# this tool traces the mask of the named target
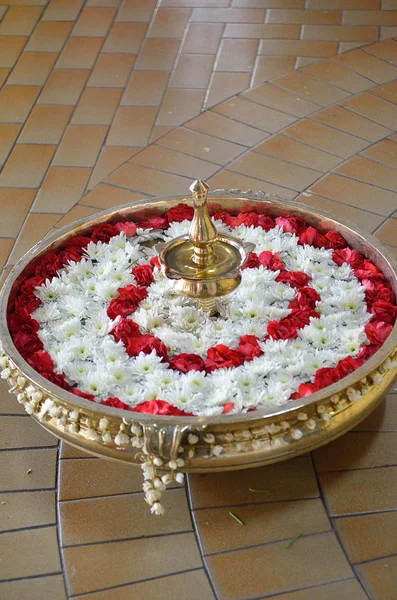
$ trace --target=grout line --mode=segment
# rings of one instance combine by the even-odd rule
[[[57,447],[57,443],[50,445],[37,446],[33,446],[12,448],[1,448],[0,450],[0,454],[2,453],[19,451],[24,450],[41,450],[55,448]],[[2,418],[5,415],[1,415]]]
[[[91,542],[86,542],[74,544],[63,544],[62,549],[78,548],[85,547],[100,546],[122,542],[131,542],[151,539],[156,540],[160,538],[182,535],[191,534],[193,533],[193,529],[188,529],[190,530],[174,531],[158,534],[143,534],[139,536],[121,538],[106,540]]]
[[[56,571],[54,572],[44,573],[40,574],[22,577],[13,578],[0,580],[0,584],[5,583],[10,583],[22,581],[28,581],[37,579],[47,577],[62,575],[62,571]]]
[[[0,533],[0,539],[1,541],[1,536],[5,534],[10,534],[22,532],[35,530],[49,528],[53,528],[56,526],[56,522],[52,522],[54,523],[49,523],[38,525],[26,526],[24,527],[14,528],[6,530],[1,530]]]
[[[318,499],[319,495],[315,496],[311,496],[296,498],[282,498],[274,500],[261,500],[236,504],[226,504],[210,506],[204,506],[192,507],[193,512],[198,511],[215,510],[227,508],[236,508],[255,506],[271,504],[287,503],[298,502],[305,502]]]
[[[350,518],[354,518],[364,516],[362,517],[380,514],[385,514],[395,512],[397,512],[397,508],[390,508],[388,509],[382,509],[370,511],[365,511],[348,513],[338,514],[332,514],[330,518],[336,520]]]

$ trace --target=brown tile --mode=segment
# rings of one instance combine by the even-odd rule
[[[346,158],[358,152],[367,146],[368,142],[317,123],[308,120],[304,120],[283,131],[283,134],[333,154]]]
[[[21,450],[10,452],[0,452],[0,462],[2,477],[0,484],[1,491],[33,490],[38,489],[42,490],[55,488],[56,459],[57,449],[49,449],[27,450]],[[31,468],[31,473],[26,473]]]
[[[158,114],[156,124],[163,126],[176,126],[180,125],[199,113],[204,99],[205,92],[201,90],[182,90],[168,89],[165,94],[162,105]]]
[[[357,566],[357,572],[364,585],[364,587],[373,598],[378,598],[387,600],[392,599],[396,589],[396,580],[397,557],[386,558]]]
[[[363,50],[358,49],[342,55],[335,60],[375,82],[381,84],[385,83],[394,79],[397,77],[397,67],[394,66]]]
[[[270,594],[327,582],[337,579],[347,578],[352,575],[352,571],[334,534],[330,532],[318,535],[303,537],[287,550],[285,542],[277,542],[265,547],[261,546],[218,555],[207,558],[208,567],[220,597],[232,600]],[[267,549],[271,556],[269,561],[264,560],[264,553]],[[238,567],[244,563],[244,570]],[[288,561],[288,569],[285,568]]]
[[[119,539],[136,538],[178,532],[184,532],[192,530],[192,525],[188,508],[185,489],[168,490],[163,500],[167,513],[167,519],[157,520],[153,519],[150,511],[142,511],[143,494],[130,494],[60,503],[60,525],[62,532],[62,544],[66,546],[107,541],[115,541]],[[92,528],[91,517],[94,513],[99,527]],[[109,514],[117,515],[117,520],[109,519]]]
[[[76,19],[85,0],[50,0],[50,1],[43,15],[42,20],[55,21],[71,21]]]
[[[83,193],[91,173],[91,169],[87,168],[50,167],[36,198],[31,212],[56,213],[63,214],[73,207],[75,203],[79,201]]]
[[[235,158],[245,150],[245,147],[207,135],[181,128],[172,131],[158,140],[158,144],[176,150],[183,150],[184,153],[215,163],[221,164],[229,161]]]
[[[124,187],[152,195],[164,196],[168,194],[174,194],[183,193],[189,188],[189,178],[179,176],[167,173],[164,173],[129,163],[122,166],[114,173],[107,178],[107,182]]]
[[[215,72],[213,75],[209,90],[209,93],[205,102],[205,108],[209,108],[228,98],[233,96],[249,87],[250,77],[250,73],[241,73]]]
[[[3,85],[7,78],[10,71],[10,69],[4,68],[0,68],[0,86],[4,86]]]
[[[344,13],[344,25],[374,25],[378,26],[383,25],[387,26],[388,25],[393,26],[397,25],[397,13],[381,11],[376,11],[372,10],[368,11],[352,11],[346,10]]]
[[[309,457],[300,457],[292,460],[274,465],[241,471],[233,472],[212,473],[200,475],[190,475],[189,479],[193,509],[244,504],[250,503],[255,504],[263,502],[263,495],[250,493],[249,488],[262,489],[269,489],[270,493],[266,495],[266,501],[280,501],[294,499],[305,499],[317,497],[319,494],[312,465]]]
[[[303,40],[340,41],[352,41],[369,42],[378,40],[378,28],[373,26],[353,26],[353,27],[345,25],[336,26],[328,25],[304,25],[303,30]]]
[[[287,115],[271,108],[260,105],[239,97],[230,100],[223,104],[219,105],[213,109],[214,112],[230,118],[258,128],[268,132],[274,133],[296,121],[295,117]]]
[[[136,69],[143,70],[157,71],[160,70],[171,70],[179,47],[179,40],[170,38],[153,38],[145,40],[142,51],[136,63]]]
[[[246,190],[250,189],[256,191],[263,191],[268,194],[275,194],[284,199],[291,200],[297,196],[297,192],[295,190],[291,190],[285,187],[272,184],[266,181],[261,180],[224,169],[211,178],[210,179],[212,189],[239,189]]]
[[[125,0],[122,4],[118,12],[116,17],[116,21],[149,22],[152,16],[153,11],[156,5],[156,0],[147,0],[143,3],[139,0]]]
[[[281,135],[277,135],[264,142],[254,150],[255,151],[291,162],[296,164],[323,172],[327,172],[343,161],[335,156],[311,147]]]
[[[206,179],[219,170],[219,166],[212,163],[201,160],[163,147],[158,145],[154,144],[139,153],[131,159],[131,163],[180,175],[195,178],[198,173],[201,179]]]
[[[88,70],[68,69],[60,69],[52,72],[38,99],[38,104],[76,104],[79,97],[90,72]]]
[[[286,113],[299,117],[305,116],[318,110],[318,105],[308,100],[301,98],[295,94],[269,83],[265,83],[265,84],[242,94],[242,97],[266,106],[281,110]]]
[[[86,205],[101,209],[107,209],[116,206],[133,202],[142,198],[145,197],[145,194],[134,192],[121,188],[101,183],[90,192],[83,198],[82,202]]]
[[[343,600],[367,600],[367,597],[360,584],[356,579],[349,579],[338,582],[323,584],[321,586],[308,588],[301,590],[274,596],[270,596],[265,600],[315,600]]]
[[[174,71],[170,80],[169,87],[174,88],[191,88],[195,89],[200,88],[207,88],[215,57],[211,55],[187,54],[182,54],[179,57]]]
[[[397,171],[394,169],[370,160],[361,156],[355,156],[337,170],[336,172],[361,181],[380,187],[394,191],[397,191]]]
[[[321,500],[311,500],[280,503],[275,502],[237,507],[236,512],[246,527],[239,527],[233,524],[228,510],[224,508],[201,510],[195,511],[194,516],[204,555],[210,554],[292,538],[297,533],[297,525],[307,535],[322,532],[329,531],[331,527]],[[265,501],[267,494],[257,494],[251,493],[252,497],[259,496]]]
[[[251,146],[256,144],[267,137],[264,132],[242,123],[240,123],[211,111],[208,111],[195,118],[187,124],[187,128],[211,135],[240,144]]]
[[[295,58],[274,57],[262,56],[258,56],[252,85],[255,86],[263,82],[278,76],[280,76],[294,69]]]
[[[318,121],[333,128],[337,129],[372,142],[376,141],[386,136],[391,130],[384,127],[366,118],[344,108],[340,106],[332,106],[311,116],[313,120]]]
[[[17,236],[33,201],[35,194],[35,190],[10,188],[0,188],[0,207],[2,218],[0,224],[0,236]]]
[[[66,127],[72,113],[73,108],[69,106],[50,106],[37,105],[33,109],[23,129],[18,142],[21,143],[58,144]]]
[[[291,39],[283,40],[276,39],[274,40],[263,40],[260,45],[259,54],[263,55],[290,56],[328,57],[337,54],[338,50],[338,42],[316,41],[292,40]]]
[[[194,7],[221,8],[228,7],[230,3],[230,0],[160,0],[162,6],[185,6]]]
[[[349,96],[349,93],[327,83],[319,81],[318,79],[300,71],[296,71],[273,81],[276,85],[289,90],[322,106],[328,106],[329,104],[333,104]]]
[[[111,7],[86,7],[80,14],[72,32],[72,36],[94,36],[101,37],[106,35],[116,14],[116,9]]]
[[[370,560],[397,553],[397,512],[382,513],[352,517],[347,517],[335,520],[335,526],[350,561],[354,563]]]
[[[162,575],[179,571],[182,563],[185,570],[201,567],[201,560],[193,533],[157,537],[154,544],[152,539],[114,542],[108,545],[105,553],[102,545],[91,545],[89,554],[86,547],[64,548],[64,556],[66,568],[70,575],[69,580],[70,590],[73,595],[105,588],[147,578],[158,577]],[[108,569],[108,561],[109,551],[112,557],[112,569]],[[138,555],[140,560],[135,560]]]
[[[373,86],[373,82],[353,71],[344,67],[344,66],[333,61],[321,61],[311,65],[304,67],[303,71],[313,76],[353,93],[359,93]]]
[[[90,69],[92,68],[105,38],[99,37],[71,37],[67,42],[63,51],[56,64],[56,69]]]
[[[29,187],[33,188],[39,186],[50,162],[54,154],[56,147],[51,145],[43,145],[17,144],[11,153],[5,165],[2,173],[0,177],[0,186],[5,187]]]
[[[242,38],[246,39],[251,38],[265,40],[299,40],[300,26],[298,25],[253,24],[235,23],[227,23],[225,28],[224,37],[233,38]]]
[[[2,123],[0,126],[0,164],[2,164],[6,161],[7,157],[17,138],[21,128],[21,125],[17,124],[7,123]]]
[[[58,442],[56,438],[37,424],[32,421],[32,419],[27,419],[23,416],[11,416],[9,417],[3,417],[0,421],[0,450],[6,450],[18,448],[50,446],[57,446]]]
[[[254,40],[227,39],[222,41],[220,52],[216,65],[216,70],[223,71],[244,71],[251,72],[255,62],[258,46],[258,42]]]
[[[130,53],[137,54],[144,38],[148,26],[144,23],[117,22],[118,23],[114,23],[108,35],[103,48],[103,52],[114,53]]]
[[[291,24],[295,23],[300,24],[324,24],[328,25],[333,24],[341,24],[341,11],[330,10],[330,11],[303,10],[295,9],[269,9],[267,16],[267,23],[284,23]]]
[[[135,60],[135,56],[126,54],[101,54],[97,61],[87,84],[90,87],[120,87],[124,88]]]
[[[31,37],[26,47],[26,51],[35,51],[58,52],[62,49],[65,41],[71,30],[72,26],[72,22],[55,22],[45,21],[40,23]]]
[[[397,410],[396,395],[390,392],[386,397],[384,402],[383,402],[371,413],[372,414],[355,427],[355,431],[397,431]]]
[[[48,214],[32,214],[28,215],[21,231],[21,233],[14,247],[10,256],[9,263],[14,264],[34,245],[39,241],[41,241],[53,226],[58,219],[60,215]]]
[[[19,600],[22,598],[29,598],[29,600],[56,600],[66,600],[66,594],[62,575],[54,575],[45,577],[37,577],[33,579],[26,579],[24,580],[0,583],[0,596],[2,593],[7,600]]]
[[[72,224],[75,221],[92,215],[97,213],[98,211],[92,208],[80,205],[76,205],[62,218],[53,225],[57,228]]]
[[[182,52],[192,54],[216,54],[220,41],[222,35],[223,25],[222,23],[190,23],[187,34],[182,47]]]
[[[320,481],[328,506],[329,515],[340,515],[393,509],[397,509],[397,500],[395,492],[395,487],[397,483],[397,467],[367,469],[347,472],[328,473],[320,474]]]
[[[45,82],[53,66],[58,55],[52,52],[24,52],[21,56],[17,63],[8,80],[8,84],[27,85],[43,85]]]
[[[1,20],[9,7],[7,6],[1,6],[0,9],[0,18]]]
[[[0,25],[0,35],[30,35],[32,32],[38,20],[43,9],[38,6],[10,6]]]
[[[312,9],[330,9],[335,8],[346,9],[346,0],[308,0],[308,8]],[[354,10],[375,10],[380,8],[380,0],[349,0],[349,9]]]
[[[84,91],[74,112],[71,124],[97,125],[109,125],[118,106],[122,92],[121,88],[87,88]]]
[[[41,491],[39,492],[29,492],[0,494],[1,505],[0,514],[0,531],[12,530],[34,526],[38,526],[56,523],[55,502],[55,491]]]
[[[0,267],[3,268],[6,263],[13,246],[15,242],[15,238],[0,238]]]
[[[169,77],[169,73],[161,71],[134,71],[126,88],[122,99],[121,104],[129,106],[133,105],[140,106],[160,106]]]
[[[363,46],[362,42],[339,42],[339,53],[341,54],[345,53],[354,49],[363,47]]]
[[[160,38],[164,37],[177,38],[182,38],[190,13],[189,9],[183,8],[159,8],[148,32],[148,37],[153,38]]]
[[[395,81],[390,83],[370,90],[370,92],[395,104],[397,104],[397,82]]]
[[[112,172],[128,160],[141,149],[139,148],[120,146],[104,146],[98,159],[87,187],[87,189],[91,189],[105,178]]]
[[[315,195],[310,192],[304,192],[296,198],[296,202],[300,202],[321,212],[325,211],[331,216],[339,220],[346,224],[346,220],[370,232],[372,232],[383,222],[384,218],[371,212],[368,212],[352,206]]]
[[[2,560],[0,564],[0,579],[9,579],[26,577],[50,573],[59,572],[61,568],[57,544],[57,536],[56,527],[45,527],[43,528],[2,534],[2,542],[7,549],[7,553],[3,553]],[[23,560],[20,560],[21,552],[23,552]],[[36,551],[40,547],[40,552]]]
[[[160,597],[173,599],[184,598],[188,589],[189,591],[189,600],[216,600],[209,584],[208,579],[203,569],[195,569],[194,571],[168,576],[165,578],[159,578],[148,581],[115,588],[111,589],[112,600],[131,600],[132,597],[137,598],[151,598]],[[109,594],[109,590],[105,590],[101,592],[95,592],[90,594],[90,600],[108,600]],[[84,596],[77,596],[75,600],[83,600]],[[178,0],[172,0],[174,3]]]
[[[107,141],[108,145],[123,146],[146,146],[157,114],[157,109],[153,107],[139,107],[141,106],[127,107],[124,106],[119,108],[117,113],[110,128]]]
[[[365,49],[366,51],[371,53],[386,61],[397,64],[397,42],[393,40],[384,40],[376,44],[372,44]]]
[[[204,22],[239,23],[263,23],[265,19],[265,9],[255,10],[228,8],[194,8],[193,10],[192,21]],[[225,37],[230,37],[226,34],[225,32]]]
[[[94,166],[107,132],[107,127],[103,126],[95,126],[71,125],[67,129],[55,155],[53,163],[54,166],[69,166],[90,167]]]
[[[80,458],[95,458],[90,455],[82,450],[79,449],[70,445],[65,442],[61,441],[59,447],[59,459]]]
[[[395,7],[395,0],[382,0],[382,9],[385,10],[393,10]],[[379,6],[378,8],[380,8]]]
[[[363,154],[369,158],[396,168],[397,168],[397,143],[391,140],[387,139],[381,141],[377,144],[364,151]]]
[[[296,69],[300,69],[308,65],[319,62],[319,59],[316,57],[297,57],[295,67]]]
[[[0,108],[1,120],[4,122],[24,122],[30,111],[40,90],[40,88],[36,86],[13,86],[7,85],[0,91]]]
[[[0,36],[0,67],[7,68],[13,67],[17,60],[25,45],[28,38],[24,36],[7,36],[3,35],[5,36]]]
[[[397,241],[396,237],[397,233],[397,219],[391,218],[386,221],[379,229],[376,233],[376,237],[383,243],[388,244],[392,246],[397,246]]]
[[[395,193],[388,191],[338,175],[330,174],[320,181],[311,187],[309,191],[319,195],[370,211],[387,216],[397,204],[397,196]]]

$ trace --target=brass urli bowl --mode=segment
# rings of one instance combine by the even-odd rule
[[[92,403],[57,387],[31,368],[15,348],[6,325],[6,308],[21,280],[32,275],[32,262],[35,258],[64,246],[71,237],[88,234],[98,224],[128,219],[138,222],[156,214],[160,215],[181,202],[191,203],[191,197],[177,196],[169,198],[146,199],[100,213],[93,218],[83,219],[59,230],[42,240],[21,259],[11,272],[0,294],[2,358],[3,378],[7,379],[12,391],[28,413],[50,432],[74,446],[97,456],[134,463],[141,463],[143,442],[149,454],[171,461],[180,456],[186,462],[182,469],[189,472],[219,471],[259,466],[302,454],[333,440],[353,427],[370,413],[380,402],[397,377],[397,324],[379,351],[355,372],[329,387],[298,401],[293,401],[274,410],[258,410],[250,413],[215,417],[176,417],[139,414]],[[274,216],[292,214],[302,218],[321,231],[335,230],[341,233],[352,247],[361,252],[379,267],[397,295],[397,265],[375,238],[302,205],[297,205],[263,193],[218,190],[209,196],[209,209],[224,209],[233,214],[248,209]]]

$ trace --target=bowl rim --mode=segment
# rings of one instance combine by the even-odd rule
[[[374,355],[355,371],[337,382],[300,400],[294,400],[270,410],[263,408],[251,412],[212,416],[175,416],[141,413],[112,407],[89,401],[57,386],[43,377],[27,363],[14,346],[7,324],[7,308],[9,296],[15,282],[30,262],[62,238],[67,238],[72,231],[78,230],[75,235],[84,235],[80,231],[115,218],[120,213],[127,212],[134,208],[143,207],[148,204],[154,204],[164,201],[183,201],[191,205],[191,199],[184,194],[158,197],[149,197],[113,207],[75,221],[47,235],[23,255],[9,273],[0,292],[0,342],[5,353],[22,373],[34,384],[39,386],[47,395],[67,404],[70,404],[89,413],[95,412],[101,416],[109,416],[145,424],[153,422],[169,425],[202,428],[220,423],[239,424],[264,419],[286,416],[310,405],[315,405],[335,394],[339,393],[363,379],[383,362],[397,346],[397,320],[386,341]],[[274,194],[268,194],[261,192],[222,189],[209,192],[209,203],[228,198],[235,200],[252,200],[261,205],[270,204],[282,206],[291,214],[296,214],[304,218],[307,212],[325,223],[335,224],[361,238],[368,246],[372,246],[394,276],[396,296],[397,288],[397,261],[378,239],[371,234],[364,231],[348,220],[343,223],[325,211],[320,212],[301,202],[285,200]]]

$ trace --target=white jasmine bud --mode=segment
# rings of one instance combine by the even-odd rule
[[[171,474],[169,472],[161,477],[161,481],[162,481],[164,485],[169,485],[173,480],[173,478]]]
[[[152,507],[151,510],[152,513],[156,515],[163,515],[165,512],[164,508],[159,502],[155,502]]]
[[[175,476],[175,481],[176,479],[177,483],[182,484],[184,483],[184,480],[185,478],[183,473],[178,472]]]
[[[163,464],[163,460],[159,457],[155,457],[153,460],[153,464],[158,467],[162,466]]]
[[[204,438],[204,441],[209,444],[214,444],[215,442],[215,436],[213,434],[209,433],[207,433]]]
[[[199,437],[197,435],[193,434],[189,434],[188,437],[188,442],[190,445],[194,445],[194,444],[198,443],[199,439]]]
[[[177,467],[181,468],[182,467],[185,465],[185,461],[181,458],[177,458],[179,459],[176,459],[176,463]]]
[[[173,470],[177,469],[177,464],[175,460],[171,460],[168,464],[168,467]]]
[[[292,438],[296,440],[300,440],[303,436],[303,434],[301,430],[297,428],[291,430],[291,434]]]
[[[109,424],[109,422],[107,418],[101,418],[99,422],[99,429],[102,430],[106,430]]]
[[[155,478],[153,481],[153,487],[159,491],[165,491],[166,487],[162,480],[159,478]]]

